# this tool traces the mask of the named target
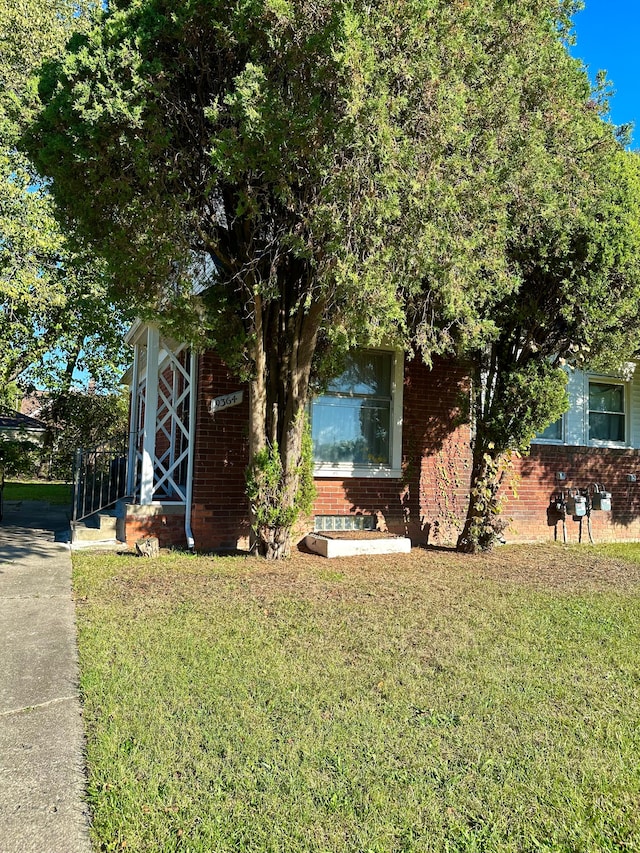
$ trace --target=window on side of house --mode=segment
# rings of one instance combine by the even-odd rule
[[[624,444],[626,440],[627,429],[626,416],[626,402],[625,383],[608,381],[600,379],[590,379],[588,397],[588,430],[589,442]]]
[[[541,432],[537,433],[534,440],[537,442],[545,442],[562,443],[564,439],[564,420],[562,415],[559,419],[549,425]]]
[[[311,427],[316,475],[332,476],[393,476],[399,467],[401,434],[399,429],[401,406],[402,372],[398,377],[398,369],[402,370],[402,357],[391,351],[375,350],[361,350],[350,354],[344,372],[329,384],[325,393],[314,400],[311,406]]]

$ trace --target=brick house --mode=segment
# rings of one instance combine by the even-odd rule
[[[310,407],[317,493],[313,517],[301,522],[298,539],[314,527],[351,526],[355,517],[373,518],[377,526],[409,536],[414,544],[448,544],[455,541],[466,511],[471,467],[471,429],[460,417],[469,384],[464,365],[440,359],[429,369],[418,359],[406,360],[401,352],[380,349],[355,353],[346,370]],[[165,338],[153,327],[138,324],[128,333],[135,360],[127,376],[132,391],[131,428],[125,525],[127,543],[143,535],[158,535],[161,545],[189,546],[204,551],[247,547],[249,530],[244,491],[247,461],[248,393],[212,350],[199,355]],[[505,492],[505,516],[511,519],[506,541],[547,541],[560,538],[561,520],[549,507],[555,493],[602,483],[612,494],[612,509],[591,514],[595,540],[640,539],[640,471],[640,381],[631,376],[599,376],[574,371],[569,378],[570,410],[533,442],[530,455],[515,461]],[[567,540],[577,542],[582,522],[569,516],[566,521]]]

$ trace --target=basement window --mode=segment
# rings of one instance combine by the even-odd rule
[[[375,530],[376,518],[371,515],[315,515],[314,529],[316,532],[331,531]]]

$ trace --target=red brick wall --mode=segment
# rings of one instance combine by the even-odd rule
[[[562,540],[562,531],[557,514],[547,513],[551,496],[560,489],[583,488],[595,482],[602,484],[612,493],[612,512],[594,511],[591,516],[594,540],[599,541],[617,541],[627,539],[640,539],[640,482],[630,484],[625,477],[630,473],[637,474],[640,481],[640,452],[636,450],[546,445],[533,445],[529,456],[515,463],[517,499],[509,498],[505,507],[505,516],[513,519],[506,535],[507,541],[535,541]],[[578,542],[580,522],[568,516],[567,523],[568,541]],[[560,471],[566,473],[567,479],[559,483],[556,474]],[[588,541],[586,519],[583,523],[583,541]]]
[[[133,550],[137,539],[154,536],[158,538],[160,547],[186,547],[184,507],[180,512],[175,512],[173,507],[171,512],[163,513],[160,509],[156,515],[144,516],[137,516],[127,515],[125,528],[127,546]]]
[[[405,365],[402,479],[354,478],[323,478],[315,480],[318,493],[314,514],[374,514],[390,531],[408,534],[414,543],[454,543],[466,512],[471,464],[469,426],[460,423],[461,408],[467,395],[468,379],[464,366],[440,360],[429,370],[417,359]],[[248,389],[235,380],[215,353],[207,353],[200,358],[192,526],[198,550],[246,548],[249,532],[245,493],[245,472],[248,459]],[[593,532],[595,540],[640,539],[640,483],[628,484],[626,473],[640,473],[640,451],[533,445],[530,456],[515,462],[517,497],[506,487],[505,517],[513,519],[505,535],[508,541],[546,541],[563,536],[556,517],[546,514],[551,496],[557,489],[556,471],[567,472],[566,488],[600,481],[612,492],[613,512],[593,512]],[[208,410],[212,398],[243,389],[243,403],[211,416]],[[567,519],[569,541],[578,541],[578,523]],[[300,536],[310,528],[311,519],[299,526]],[[185,544],[183,531],[176,544]]]
[[[375,514],[390,531],[410,536],[414,544],[430,542],[434,544],[450,541],[456,537],[456,526],[465,515],[470,473],[469,428],[459,425],[462,399],[467,387],[465,368],[450,362],[438,361],[431,370],[417,359],[405,365],[402,479],[353,478],[316,480],[318,495],[315,508],[317,514],[343,514],[354,513]]]
[[[212,352],[207,352],[199,359],[198,398],[194,468],[192,528],[197,550],[233,549],[246,546],[249,529],[245,491],[245,473],[248,460],[248,389],[234,378],[220,359]],[[208,409],[212,399],[239,390],[244,390],[244,399],[241,404],[211,415]]]

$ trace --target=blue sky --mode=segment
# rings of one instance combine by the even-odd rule
[[[610,101],[611,117],[616,124],[635,122],[632,148],[640,150],[640,0],[585,0],[585,8],[575,16],[574,20],[577,42],[571,51],[573,55],[582,59],[588,67],[592,79],[598,70],[605,69],[616,93]]]

